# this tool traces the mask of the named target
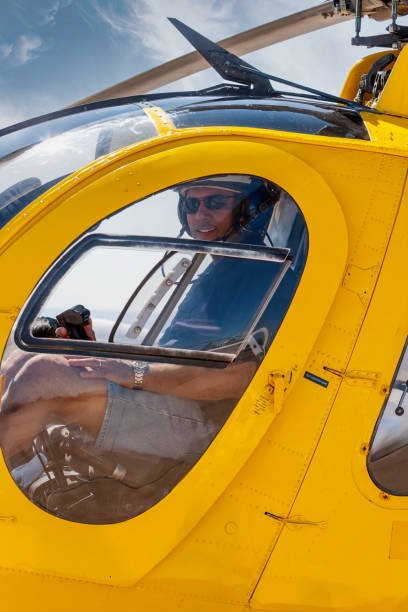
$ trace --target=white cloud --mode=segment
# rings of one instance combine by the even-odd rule
[[[13,44],[1,44],[0,47],[0,59],[5,59],[9,57],[12,53],[13,49]]]
[[[111,27],[114,32],[136,39],[155,60],[163,61],[190,51],[191,47],[188,43],[167,20],[167,16],[175,17],[216,40],[226,36],[233,31],[239,29],[239,20],[230,16],[240,13],[234,10],[238,0],[209,0],[205,3],[193,2],[189,0],[177,0],[171,3],[155,2],[148,0],[125,0],[120,4],[98,0],[93,0],[93,7],[101,19]]]
[[[354,63],[371,52],[364,47],[354,47],[349,43],[354,33],[354,21],[350,20],[338,25],[326,28],[273,45],[245,56],[245,60],[261,70],[273,75],[337,95],[339,95],[347,73]],[[306,9],[316,5],[316,0],[287,0],[283,1],[277,0],[272,9],[269,3],[262,0],[252,0],[251,4],[239,2],[240,26],[223,34],[223,38],[237,31],[253,27],[258,24],[253,22],[255,13],[258,23],[265,23],[297,11]],[[175,91],[179,89],[199,89],[223,80],[213,71],[207,70],[161,88],[157,91]],[[363,35],[383,32],[385,26],[365,17],[363,21]],[[199,31],[216,41],[216,37],[204,29],[205,24],[196,26]],[[275,83],[274,88],[281,90],[289,90],[289,87]]]
[[[54,24],[57,16],[60,10],[69,6],[72,2],[72,0],[54,0],[51,5],[43,10],[42,20],[42,24],[45,25],[50,24]]]
[[[18,39],[14,47],[14,56],[18,63],[22,64],[34,59],[38,57],[39,51],[43,43],[42,39],[38,36],[32,35],[21,35]]]
[[[149,65],[158,64],[192,51],[191,45],[165,17],[169,16],[177,18],[210,39],[216,41],[260,24],[315,5],[317,0],[275,0],[272,7],[269,0],[254,0],[250,3],[239,0],[208,0],[204,3],[194,0],[174,0],[170,3],[163,0],[122,0],[121,4],[114,0],[91,0],[93,8],[101,19],[110,26],[113,38],[122,44],[125,40],[129,46],[141,47],[141,55],[144,59],[149,58]],[[173,83],[160,89],[159,91],[174,91],[178,89],[199,89],[223,80],[212,70],[207,70]],[[136,63],[134,73],[140,72]]]
[[[339,95],[344,81],[350,69],[361,57],[366,56],[373,52],[365,47],[358,47],[350,45],[350,41],[354,34],[354,23],[352,20],[292,39],[250,54],[246,57],[247,61],[260,69],[280,77],[331,93]],[[383,32],[384,26],[372,20],[364,19],[363,26],[365,35]],[[288,89],[284,86],[276,83],[275,87],[279,89]],[[326,58],[323,62],[322,57]]]
[[[40,55],[40,50],[43,46],[43,39],[36,35],[24,34],[19,36],[14,43],[6,43],[0,44],[0,60],[9,60],[15,65],[22,65],[29,61],[36,59]]]
[[[192,51],[192,47],[174,27],[166,20],[167,16],[174,16],[213,40],[219,40],[264,23],[320,4],[318,0],[224,0],[104,0],[41,0],[41,13],[51,24],[62,17],[61,9],[69,3],[74,3],[76,9],[71,13],[86,22],[91,49],[93,43],[92,34],[96,34],[95,50],[100,43],[100,33],[110,32],[109,57],[112,62],[107,71],[103,53],[95,55],[92,85],[89,84],[89,67],[85,77],[82,72],[82,56],[77,54],[74,44],[69,58],[58,56],[58,44],[52,45],[58,65],[65,66],[65,62],[76,63],[77,71],[71,78],[74,88],[67,87],[67,71],[61,70],[61,82],[49,82],[46,69],[38,72],[38,88],[29,90],[24,101],[19,93],[15,98],[17,107],[24,105],[25,116],[47,112],[101,89],[146,70],[155,65]],[[339,93],[343,81],[349,69],[360,57],[370,54],[370,49],[350,47],[349,41],[353,33],[353,21],[281,43],[246,56],[246,61],[267,72],[332,93]],[[0,38],[0,59],[14,68],[41,55],[46,58],[51,46],[39,38],[39,33],[43,38],[43,30],[38,29],[31,32],[37,36],[28,36],[29,30],[25,30],[26,35],[10,42]],[[200,89],[223,80],[214,70],[209,69],[166,86],[161,90],[174,91],[188,89]],[[364,19],[362,34],[383,32],[386,24]],[[48,96],[34,104],[39,89]],[[6,70],[0,78],[8,86]],[[41,57],[35,63],[35,67],[41,68]],[[67,22],[66,28],[71,28],[73,24]]]
[[[268,0],[254,0],[250,3],[242,0],[208,0],[204,3],[192,0],[174,0],[170,3],[163,0],[122,0],[121,4],[114,0],[92,0],[93,9],[104,22],[110,26],[113,36],[122,43],[126,40],[129,45],[142,46],[141,54],[144,59],[150,58],[150,65],[160,63],[192,51],[192,47],[166,19],[166,15],[176,17],[209,38],[215,41],[256,26],[316,6],[316,0],[276,0],[272,3]],[[249,55],[247,61],[267,72],[314,87],[334,92],[338,91],[349,67],[360,57],[367,54],[365,49],[350,48],[348,41],[353,33],[353,21],[275,45]],[[179,88],[199,89],[223,80],[214,71],[208,70],[163,87],[158,91],[173,91]],[[331,63],[320,61],[323,48],[333,58]],[[135,65],[135,73],[139,72]]]

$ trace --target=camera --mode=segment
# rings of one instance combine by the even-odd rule
[[[59,325],[65,328],[68,332],[70,338],[73,339],[90,340],[83,327],[89,323],[90,315],[90,311],[82,305],[80,304],[64,311],[56,316]]]

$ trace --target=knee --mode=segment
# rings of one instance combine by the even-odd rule
[[[15,375],[13,379],[8,386],[7,392],[5,396],[5,401],[8,407],[13,407],[43,399],[49,399],[55,396],[59,385],[58,381],[66,378],[66,370],[70,369],[64,357],[60,356],[46,355],[35,355],[27,361]]]
[[[47,391],[50,386],[55,384],[55,381],[63,378],[70,369],[68,364],[64,357],[57,355],[35,355],[26,363],[16,377],[15,380],[19,382],[19,385],[27,385],[32,391],[34,395],[41,390],[47,395]]]
[[[69,369],[68,361],[61,355],[41,354],[37,354],[27,361],[21,370],[21,376],[31,383],[37,379],[42,379],[43,382],[44,377],[51,378],[60,375],[64,370]]]

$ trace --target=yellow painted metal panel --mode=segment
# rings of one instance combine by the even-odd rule
[[[392,528],[390,542],[390,551],[389,555],[391,559],[395,559],[408,560],[408,521],[394,521],[392,524]]]
[[[305,214],[310,236],[310,252],[305,272],[286,318],[252,385],[205,456],[167,498],[143,515],[116,526],[91,526],[71,524],[45,514],[25,499],[1,465],[0,515],[16,519],[1,521],[0,586],[6,601],[15,601],[17,590],[21,608],[41,609],[31,595],[36,592],[43,608],[44,589],[53,601],[71,591],[78,610],[123,608],[218,611],[244,609],[252,595],[251,608],[268,610],[406,610],[405,560],[389,560],[392,522],[407,522],[406,501],[387,496],[371,482],[366,470],[366,447],[384,399],[384,389],[390,382],[407,331],[408,295],[405,289],[395,285],[397,264],[407,260],[407,207],[402,198],[407,167],[402,125],[398,155],[379,129],[374,143],[248,130],[191,130],[121,151],[76,174],[27,209],[27,217],[16,217],[5,234],[0,271],[9,290],[0,303],[1,339],[3,345],[17,313],[44,270],[73,239],[99,219],[134,200],[175,183],[201,175],[228,172],[255,173],[277,182],[293,196]],[[281,413],[267,395],[270,371],[282,370],[291,381]],[[327,389],[303,377],[305,369],[328,381]],[[395,318],[384,321],[393,295],[396,299]],[[381,342],[374,344],[372,339],[381,329]],[[57,235],[49,231],[50,226],[61,228]],[[400,222],[392,234],[398,210]]]
[[[386,84],[383,91],[380,96],[376,107],[379,111],[404,117],[408,117],[408,86],[406,77],[408,64],[408,48],[404,46],[399,55]]]
[[[405,151],[405,157],[408,140],[406,122],[405,118],[382,114],[362,113],[365,123],[370,135],[371,141],[376,145],[380,146],[385,149],[392,149],[396,154],[400,151]]]
[[[253,382],[221,433],[201,461],[171,493],[155,507],[132,521],[112,526],[89,526],[72,524],[50,516],[33,506],[17,489],[3,466],[1,472],[6,485],[0,495],[1,512],[17,516],[15,523],[1,525],[4,547],[0,565],[80,580],[126,585],[133,584],[172,551],[189,533],[225,490],[261,440],[275,415],[276,407],[265,391],[272,369],[291,375],[293,387],[331,305],[344,272],[347,249],[347,233],[338,202],[324,181],[307,163],[277,144],[264,138],[228,138],[202,135],[184,142],[179,138],[174,144],[165,139],[145,152],[137,146],[125,156],[121,153],[79,175],[77,184],[71,179],[68,192],[60,197],[64,186],[49,193],[45,208],[36,215],[37,203],[27,210],[25,225],[18,218],[15,238],[8,243],[0,261],[2,274],[10,290],[0,307],[4,310],[13,305],[21,306],[42,272],[75,237],[102,217],[134,200],[178,182],[202,175],[235,172],[259,175],[275,180],[298,201],[306,217],[310,236],[308,263],[287,319],[279,332],[268,358],[261,366]],[[223,593],[224,600],[231,600],[231,590],[235,592],[234,601],[245,601],[265,556],[265,544],[262,540],[257,562],[253,563],[243,547],[241,569],[234,578],[225,574],[225,582],[220,582],[220,567],[213,563],[213,546],[206,569],[201,562],[201,578],[197,583],[201,597],[209,583],[219,582],[214,591]],[[201,558],[197,553],[175,566],[184,576],[182,583],[194,591],[189,573]],[[325,203],[328,232],[321,233],[321,212],[316,206],[316,198]],[[246,540],[251,532],[258,538],[269,522],[265,521],[252,532],[238,530]],[[313,313],[305,327],[302,319],[305,312]],[[222,556],[219,561],[225,569],[230,557]],[[48,232],[50,227],[60,227],[58,234]],[[80,540],[82,552],[78,559],[77,544]],[[37,250],[37,244],[47,244],[47,249]],[[326,277],[325,288],[321,287],[321,274]],[[33,559],[32,550],[42,550]],[[259,412],[260,399],[266,409]],[[226,526],[225,537],[233,536]],[[226,547],[235,558],[235,549]],[[136,556],[131,552],[136,549],[142,551]],[[320,298],[316,304],[315,296],[319,290]],[[300,333],[303,337],[302,343],[297,342]],[[34,259],[31,253],[39,251]],[[224,522],[235,523],[233,518]]]
[[[406,565],[390,563],[390,550],[392,521],[406,521],[406,498],[395,498],[377,488],[367,474],[366,461],[368,445],[390,381],[394,373],[407,332],[408,293],[397,280],[401,263],[408,255],[407,227],[408,215],[408,199],[405,190],[406,163],[395,160],[388,168],[386,184],[380,188],[388,197],[364,202],[367,208],[359,227],[350,232],[350,251],[355,262],[363,261],[377,267],[376,280],[368,273],[359,279],[369,293],[369,299],[361,300],[361,290],[344,283],[313,352],[322,362],[330,363],[334,352],[337,365],[328,375],[337,386],[336,395],[326,403],[326,421],[322,427],[319,442],[289,516],[302,516],[318,524],[300,526],[297,530],[285,525],[251,603],[255,608],[271,610],[403,610],[407,602],[405,582]],[[324,418],[323,400],[315,399],[314,412],[308,411],[309,418]],[[342,198],[346,218],[352,212]],[[305,399],[310,393],[305,389]]]
[[[143,107],[145,112],[153,122],[160,135],[165,136],[170,134],[176,130],[176,129],[172,120],[169,116],[164,110],[156,106],[151,105]]]

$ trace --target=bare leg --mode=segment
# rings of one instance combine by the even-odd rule
[[[0,443],[6,460],[17,452],[27,447],[45,426],[55,417],[66,423],[76,423],[85,429],[90,436],[96,438],[103,420],[105,411],[106,399],[103,395],[93,396],[83,396],[76,398],[45,400],[36,401],[0,416]]]
[[[92,437],[96,437],[104,416],[107,393],[107,383],[103,380],[81,379],[79,368],[71,368],[64,356],[36,355],[24,363],[9,384],[3,397],[0,416],[0,443],[6,457],[26,447],[54,416],[66,423],[76,423],[85,428]]]
[[[36,355],[23,364],[21,368],[9,383],[2,399],[1,409],[4,414],[24,405],[42,400],[74,398],[84,395],[107,395],[107,384],[105,380],[99,379],[85,379],[80,377],[81,369],[70,367],[68,362],[63,355]]]
[[[26,362],[36,356],[32,353],[27,353],[22,351],[18,349],[14,349],[9,355],[1,364],[1,372],[4,377],[4,383],[3,392],[5,392],[9,385],[14,379],[21,370]]]

